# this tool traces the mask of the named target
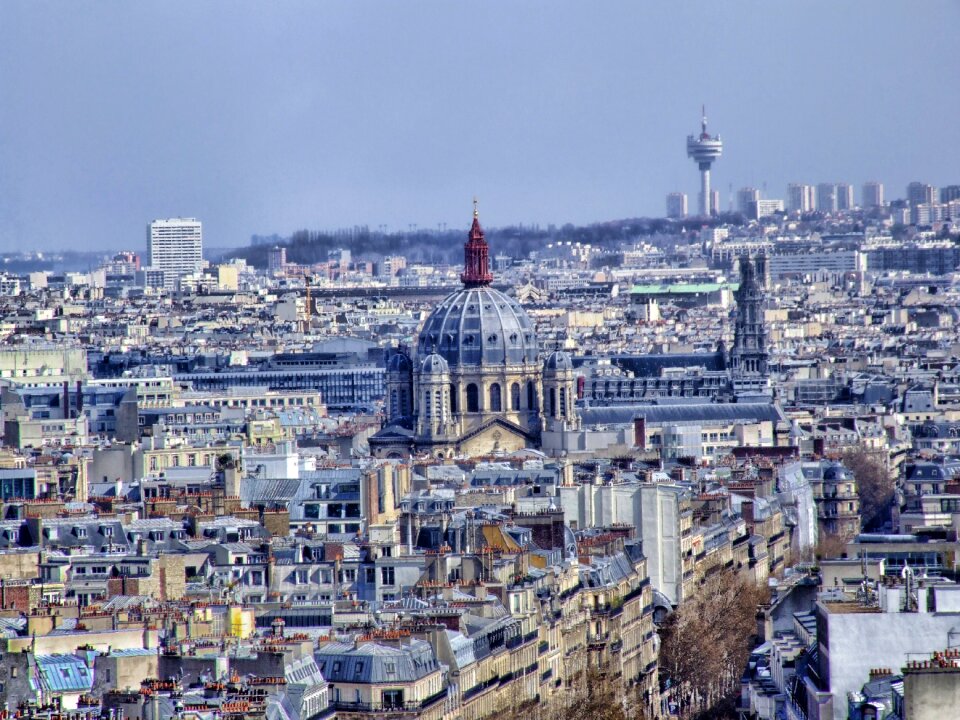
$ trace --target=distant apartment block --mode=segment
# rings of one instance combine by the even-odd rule
[[[666,201],[666,211],[667,217],[677,219],[686,217],[688,213],[688,199],[686,194],[678,192],[667,194]]]
[[[268,252],[268,272],[273,273],[282,270],[287,263],[286,248],[281,246],[272,247]]]
[[[939,195],[941,204],[946,204],[956,200],[960,200],[960,185],[950,185],[940,189]]]
[[[150,269],[164,271],[164,286],[168,289],[174,289],[179,277],[200,271],[202,267],[202,223],[194,218],[173,218],[156,220],[147,225],[147,242]]]
[[[737,204],[736,208],[739,213],[745,216],[750,216],[752,205],[760,201],[760,192],[756,188],[748,187],[740,189],[737,193]]]
[[[867,261],[864,253],[854,250],[843,250],[823,251],[813,250],[809,252],[771,255],[768,260],[771,278],[779,278],[789,275],[811,275],[821,273],[840,274],[848,272],[865,271],[867,267]]]
[[[882,207],[884,203],[884,187],[882,183],[871,181],[863,184],[863,193],[862,204],[864,208],[869,208]]]
[[[745,214],[752,219],[759,219],[772,216],[777,213],[782,213],[784,210],[784,204],[783,200],[775,199],[760,199],[751,204]]]
[[[837,211],[844,211],[850,210],[855,207],[853,187],[850,183],[838,183],[836,186],[836,191]]]
[[[805,184],[795,183],[788,185],[787,194],[787,211],[793,213],[806,213],[814,211],[816,209],[816,198],[814,186]]]
[[[820,183],[817,187],[817,191],[816,209],[824,213],[835,213],[838,208],[836,184],[831,183]]]
[[[937,203],[938,197],[937,189],[931,185],[919,182],[911,182],[907,187],[907,198],[908,204],[912,207],[923,204],[930,205]]]

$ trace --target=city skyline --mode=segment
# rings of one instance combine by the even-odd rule
[[[0,75],[6,100],[0,111],[0,250],[140,247],[143,223],[154,217],[195,216],[204,221],[208,247],[243,246],[253,234],[287,234],[297,229],[387,225],[390,230],[458,225],[470,196],[479,195],[489,225],[587,223],[638,216],[662,217],[664,195],[679,190],[695,200],[699,179],[684,151],[684,137],[698,127],[701,103],[726,147],[712,179],[726,211],[731,187],[767,187],[766,197],[784,197],[788,183],[846,182],[858,189],[870,179],[884,183],[888,199],[902,196],[911,180],[938,185],[955,184],[960,148],[949,141],[960,100],[938,91],[955,74],[947,34],[935,31],[960,9],[946,1],[925,14],[901,3],[808,4],[787,7],[760,4],[616,7],[601,15],[572,4],[491,5],[468,9],[429,3],[364,11],[353,4],[257,6],[227,13],[223,4],[94,5],[80,14],[61,4],[6,3],[0,25]],[[919,129],[917,107],[936,100]],[[728,52],[746,43],[752,53]]]

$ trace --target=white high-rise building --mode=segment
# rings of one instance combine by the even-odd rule
[[[147,225],[147,245],[150,269],[164,271],[164,286],[169,289],[175,288],[178,279],[182,276],[200,271],[203,263],[202,250],[202,223],[194,218],[173,218],[155,220]]]

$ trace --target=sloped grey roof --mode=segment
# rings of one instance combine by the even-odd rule
[[[673,423],[759,421],[781,422],[786,420],[780,408],[776,405],[763,403],[703,403],[697,404],[647,405],[626,405],[583,408],[580,412],[583,425],[622,425],[632,423],[635,418],[643,417],[648,424],[668,424]]]
[[[276,503],[291,502],[296,497],[301,485],[301,481],[296,479],[269,479],[263,480],[255,478],[244,478],[240,486],[240,493],[241,501],[249,506],[264,503]]]
[[[92,687],[93,677],[85,659],[77,655],[55,654],[51,655],[36,655],[36,661],[38,674],[41,684],[47,691],[56,693],[89,691]]]
[[[367,642],[356,646],[343,643],[330,643],[318,649],[314,654],[321,673],[328,682],[375,683],[413,682],[439,669],[439,664],[429,643],[421,640],[413,640],[398,647],[386,645],[375,642]]]

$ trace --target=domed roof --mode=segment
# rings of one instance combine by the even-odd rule
[[[404,373],[409,372],[411,365],[409,357],[403,352],[398,352],[391,356],[387,364],[387,372]]]
[[[421,374],[444,374],[449,372],[449,366],[446,360],[441,356],[435,352],[426,356],[422,362],[420,368]]]
[[[538,357],[538,346],[533,324],[525,311],[515,300],[489,286],[465,287],[445,298],[426,320],[419,336],[419,354],[425,355],[435,350],[452,366],[465,366],[534,363]]]
[[[573,364],[572,359],[567,352],[560,350],[554,350],[547,358],[544,363],[544,371],[568,371],[573,369]]]
[[[853,474],[840,463],[830,463],[825,469],[823,473],[823,479],[830,481],[844,481],[853,479]]]

